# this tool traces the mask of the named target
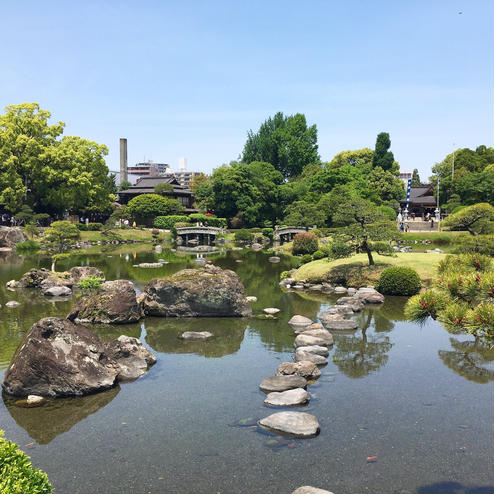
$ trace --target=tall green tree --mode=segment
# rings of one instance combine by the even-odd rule
[[[394,162],[394,155],[389,149],[391,145],[391,141],[388,133],[383,132],[377,135],[375,148],[372,161],[373,167],[380,166],[383,170],[388,171],[392,170]]]
[[[349,165],[358,168],[364,172],[368,172],[371,170],[374,156],[374,151],[368,148],[364,148],[356,150],[348,151],[343,151],[335,155],[329,164],[329,168],[336,168],[345,165]]]
[[[368,184],[369,189],[375,192],[383,202],[392,201],[397,201],[405,197],[405,191],[403,181],[397,178],[389,171],[384,171],[380,166],[374,168],[367,176]]]
[[[442,226],[446,228],[465,230],[469,232],[472,235],[476,235],[484,233],[492,233],[494,218],[494,207],[487,203],[480,203],[462,209],[459,211],[449,216],[442,222]]]
[[[307,126],[305,115],[299,113],[286,117],[282,112],[278,112],[274,117],[269,117],[261,126],[256,134],[250,129],[243,151],[242,162],[249,163],[256,161],[270,163],[282,174],[285,179],[299,175],[308,163],[318,163],[320,159],[318,152],[316,125]]]
[[[417,187],[421,185],[421,182],[419,174],[418,169],[414,169],[412,175],[411,182],[411,186],[413,187]]]

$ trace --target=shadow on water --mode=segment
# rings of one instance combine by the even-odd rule
[[[51,399],[41,407],[31,408],[18,407],[15,403],[19,398],[10,396],[2,393],[4,404],[15,422],[27,432],[31,438],[40,444],[48,444],[56,437],[68,431],[76,424],[90,415],[95,413],[108,404],[116,397],[120,390],[119,385],[107,391],[83,397]]]
[[[494,494],[494,486],[466,486],[457,482],[440,482],[419,487],[416,492],[418,494]]]

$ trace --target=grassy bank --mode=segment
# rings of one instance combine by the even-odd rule
[[[112,230],[116,233],[121,236],[122,240],[131,240],[144,242],[153,240],[152,233],[151,229],[120,229],[116,230]],[[101,231],[81,231],[80,234],[81,236],[81,240],[93,242],[98,241],[105,241],[109,239],[103,235]],[[159,237],[160,240],[164,240],[171,239],[171,233],[160,232]]]
[[[429,284],[432,280],[436,271],[437,264],[446,256],[442,254],[408,253],[397,253],[395,257],[382,256],[374,253],[375,266],[369,266],[367,254],[358,254],[348,258],[333,260],[322,259],[305,264],[298,269],[294,275],[294,279],[315,282],[328,280],[334,283],[344,283],[361,286],[371,282],[375,282],[384,268],[390,266],[405,266],[415,269],[425,284]]]

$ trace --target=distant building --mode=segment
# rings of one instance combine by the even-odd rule
[[[128,180],[134,183],[140,178],[153,177],[157,177],[165,175],[170,171],[170,166],[165,163],[156,163],[151,160],[145,162],[137,163],[133,166],[127,168]]]
[[[417,187],[411,187],[408,207],[408,211],[411,216],[412,212],[418,218],[424,218],[428,213],[432,216],[434,216],[434,212],[436,208],[437,202],[434,194],[433,185],[424,185]],[[399,200],[401,209],[404,209],[406,205],[406,199]]]
[[[180,184],[184,186],[189,188],[190,187],[190,183],[194,177],[200,174],[202,172],[197,172],[182,170],[180,171],[167,173],[163,176],[168,177],[175,177]]]
[[[402,170],[404,171],[400,171],[399,175],[399,179],[400,179],[405,182],[405,187],[407,187],[408,181],[408,180],[412,178],[412,172],[407,170]]]
[[[118,192],[119,200],[119,204],[126,204],[133,198],[143,194],[150,194],[155,193],[155,186],[162,183],[167,183],[173,186],[173,191],[163,193],[165,196],[177,200],[186,208],[186,212],[189,213],[197,212],[197,210],[193,208],[193,195],[190,189],[180,184],[175,177],[171,176],[172,177],[146,177],[138,178],[136,184],[123,191]]]

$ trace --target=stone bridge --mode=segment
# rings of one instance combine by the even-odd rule
[[[282,242],[288,242],[292,241],[295,235],[299,233],[305,232],[309,230],[307,227],[284,227],[280,228],[276,228],[273,234],[273,240]]]
[[[186,246],[189,245],[210,245],[214,242],[217,235],[223,233],[223,229],[215,227],[201,226],[193,226],[187,227],[177,228],[177,244]]]

